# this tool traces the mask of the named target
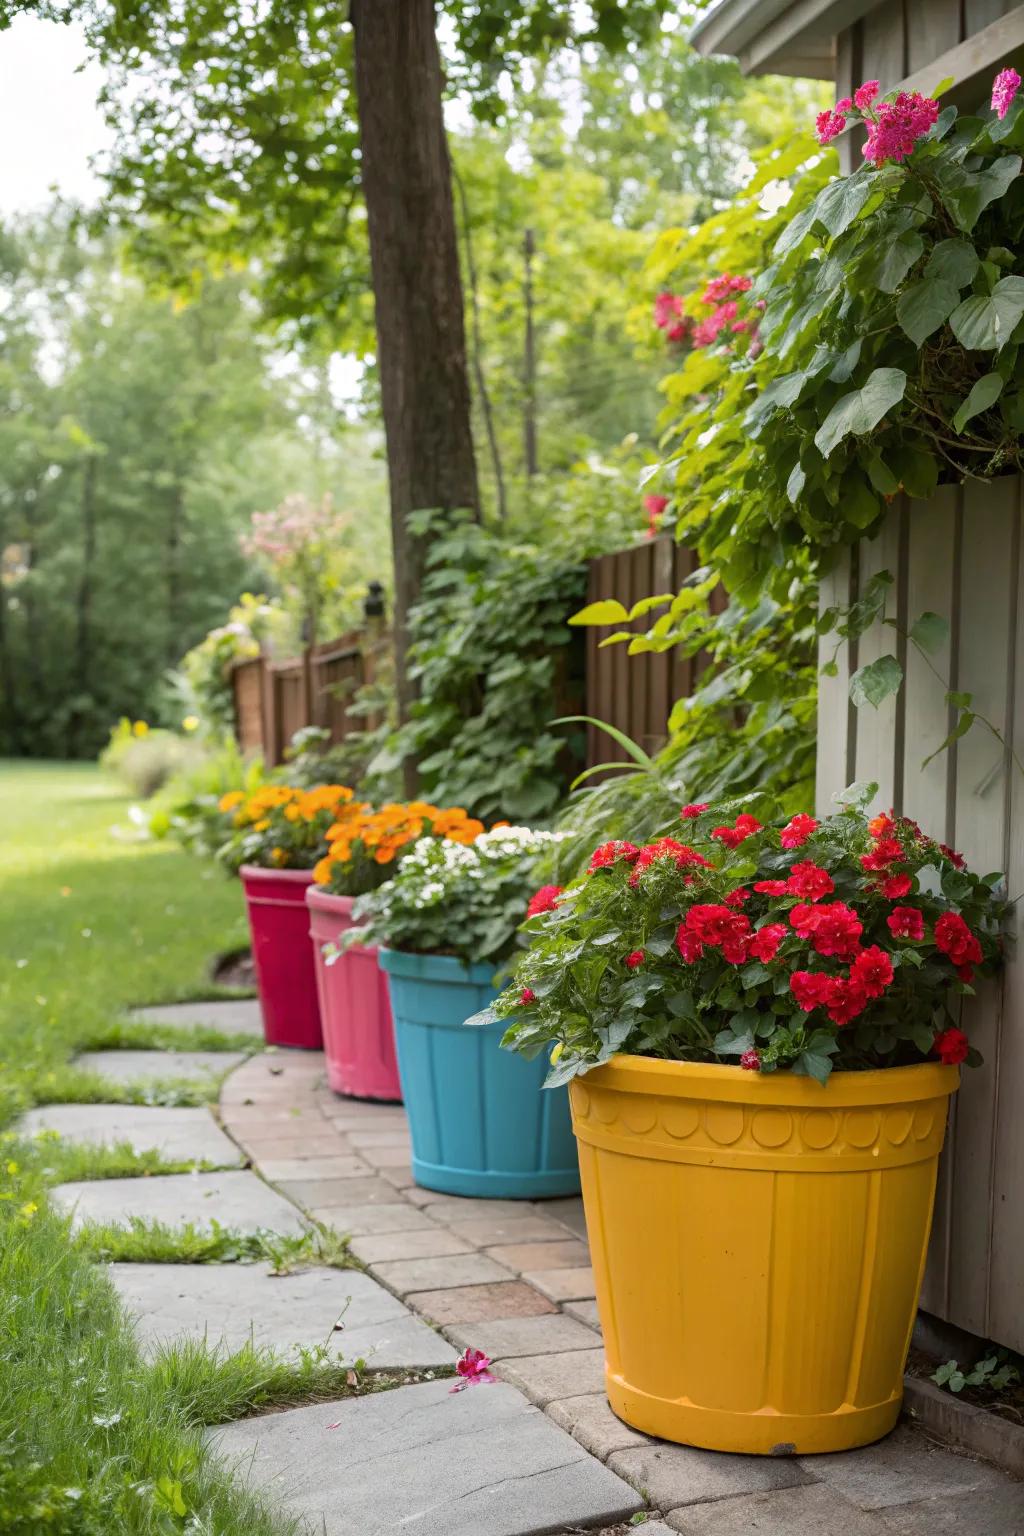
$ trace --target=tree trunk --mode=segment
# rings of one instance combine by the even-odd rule
[[[83,473],[81,513],[83,542],[82,562],[77,599],[75,659],[74,676],[76,699],[69,721],[67,739],[67,756],[74,759],[79,753],[85,714],[84,699],[91,681],[91,633],[90,629],[93,589],[93,570],[96,552],[96,494],[97,458],[91,454],[85,462]]]
[[[165,652],[165,662],[168,667],[174,667],[182,657],[181,618],[181,551],[185,521],[185,494],[183,485],[179,480],[172,493],[166,547],[167,581],[167,638]]]
[[[409,535],[405,520],[413,510],[478,508],[479,496],[472,438],[463,305],[449,156],[442,111],[442,77],[433,0],[352,0],[363,192],[366,204],[376,313],[377,352],[387,444],[395,585],[396,673],[400,713],[405,719],[412,694],[405,663],[409,609],[418,596],[424,563],[424,542]]]

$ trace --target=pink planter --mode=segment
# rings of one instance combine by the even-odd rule
[[[254,962],[264,1024],[264,1035],[268,1044],[314,1050],[323,1048],[316,974],[308,940],[308,917],[304,898],[313,878],[310,871],[268,869],[244,864],[240,871],[246,898]]]
[[[396,1058],[393,1025],[386,978],[378,964],[378,951],[376,946],[355,946],[328,965],[322,953],[322,945],[335,942],[344,930],[352,927],[353,898],[335,895],[312,885],[305,894],[320,1003],[328,1083],[335,1092],[359,1098],[398,1101],[402,1098]]]

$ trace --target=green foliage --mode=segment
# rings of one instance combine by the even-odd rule
[[[282,609],[263,597],[244,592],[238,603],[231,608],[228,622],[213,629],[182,658],[172,677],[184,717],[195,719],[200,736],[217,743],[233,741],[235,728],[235,704],[231,678],[232,669],[237,663],[257,657],[264,642],[271,649],[287,635],[287,616]]]
[[[174,776],[184,771],[202,755],[202,749],[194,742],[169,730],[149,729],[144,721],[133,722],[123,717],[110,733],[110,739],[100,755],[100,765],[116,775],[131,793],[143,799],[149,799]]]
[[[149,831],[157,840],[172,836],[185,847],[200,853],[215,854],[225,841],[224,816],[219,807],[222,796],[235,793],[248,797],[268,781],[262,759],[243,756],[233,736],[201,757],[194,765],[175,774],[156,798],[149,814]]]
[[[268,1263],[273,1274],[284,1275],[314,1263],[345,1269],[351,1263],[346,1239],[319,1225],[300,1235],[276,1234],[270,1231],[239,1232],[212,1219],[208,1226],[172,1226],[132,1216],[126,1224],[85,1224],[76,1237],[77,1247],[94,1261],[145,1263]]]
[[[407,756],[417,760],[421,792],[438,804],[459,805],[488,821],[497,817],[536,820],[551,815],[570,777],[564,735],[548,727],[561,702],[578,690],[581,659],[565,622],[585,592],[587,570],[578,560],[537,546],[506,543],[497,533],[465,518],[446,530],[428,514],[413,514],[412,525],[432,540],[421,600],[411,614],[410,674],[419,689],[406,726],[400,728],[370,766],[370,774],[388,770]]]
[[[685,807],[676,836],[638,848],[633,840],[608,842],[595,851],[588,871],[560,893],[556,904],[524,925],[531,946],[491,1016],[511,1020],[504,1043],[530,1057],[557,1044],[548,1085],[558,1084],[622,1052],[685,1061],[721,1061],[764,1072],[785,1068],[825,1081],[834,1066],[848,1071],[909,1064],[941,1049],[944,1059],[964,1060],[968,1043],[954,1027],[953,1010],[976,965],[986,974],[998,963],[1005,901],[994,893],[999,876],[974,877],[910,821],[871,823],[853,803],[821,823],[801,815],[783,829],[767,796]],[[900,875],[898,898],[882,890],[882,881]],[[909,931],[890,925],[894,913],[910,914]],[[971,934],[969,962],[958,947]]]
[[[355,942],[380,944],[392,949],[428,954],[453,955],[468,964],[505,961],[514,946],[516,933],[538,881],[535,872],[538,859],[556,842],[558,834],[521,827],[505,827],[483,834],[468,845],[423,838],[402,860],[391,881],[357,900],[353,915],[360,927],[350,935]]]
[[[952,1393],[960,1393],[966,1388],[983,1388],[993,1393],[1000,1393],[1008,1387],[1017,1386],[1021,1380],[1021,1372],[1004,1349],[996,1349],[992,1354],[980,1359],[968,1370],[961,1369],[956,1359],[948,1360],[939,1366],[930,1379],[940,1386],[947,1386]]]
[[[788,545],[807,536],[820,546],[853,542],[875,527],[895,490],[926,497],[939,480],[987,477],[1020,468],[1024,397],[1020,390],[1019,346],[1024,337],[1024,276],[1015,273],[1024,225],[1020,150],[1024,148],[1024,119],[1018,102],[1004,122],[942,112],[936,126],[901,164],[863,165],[852,175],[831,181],[785,230],[754,290],[767,306],[758,332],[764,349],[756,376],[767,370],[775,379],[774,395],[761,392],[740,425],[756,441],[744,489],[758,488],[761,508],[742,533],[745,541],[777,539]]]

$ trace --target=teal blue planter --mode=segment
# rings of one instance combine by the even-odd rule
[[[529,1199],[575,1194],[579,1189],[579,1172],[566,1088],[541,1091],[547,1065],[545,1054],[533,1061],[500,1049],[503,1024],[467,1028],[464,1021],[494,1000],[493,965],[465,965],[456,958],[380,950],[378,960],[388,977],[403,1098],[411,1132],[413,1174],[419,1185],[453,1195]]]

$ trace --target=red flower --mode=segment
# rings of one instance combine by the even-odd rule
[[[683,961],[688,964],[694,963],[703,956],[703,944],[697,935],[687,930],[686,924],[680,924],[676,936],[676,946]]]
[[[941,852],[959,869],[963,869],[966,865],[963,856],[948,846],[940,843],[938,846]]]
[[[654,537],[659,530],[661,519],[669,503],[669,498],[663,495],[655,494],[648,494],[643,497],[643,505],[648,517],[648,537]]]
[[[817,828],[820,822],[803,812],[794,816],[786,826],[780,831],[780,841],[783,848],[790,849],[795,849],[803,846]]]
[[[892,900],[901,898],[909,894],[912,888],[912,880],[909,874],[901,873],[889,877],[881,882],[879,888],[882,895],[886,898]]]
[[[788,892],[810,902],[816,902],[835,891],[834,883],[828,872],[808,860],[793,866],[787,884]]]
[[[482,1351],[468,1347],[456,1362],[456,1370],[460,1380],[448,1390],[452,1393],[459,1392],[474,1384],[492,1383],[495,1379],[490,1370],[491,1361]]]
[[[747,942],[750,932],[750,921],[745,915],[732,911],[727,905],[697,904],[686,913],[685,930],[697,939],[702,946],[720,949],[725,960],[730,963],[737,964],[743,963],[747,955]]]
[[[739,1064],[742,1069],[749,1071],[760,1071],[761,1067],[759,1052],[755,1049],[750,1049],[740,1056]]]
[[[685,820],[695,819],[710,807],[707,803],[693,803],[682,807],[680,813],[681,818]]]
[[[820,955],[848,959],[856,953],[864,927],[854,911],[844,903],[835,902],[821,906],[796,906],[790,914],[790,924],[808,940]]]
[[[748,955],[767,963],[773,960],[782,942],[787,936],[787,929],[783,923],[765,924],[751,936],[747,944]]]
[[[868,822],[868,833],[873,839],[887,838],[895,831],[895,822],[890,815],[880,814]]]
[[[669,857],[674,859],[678,868],[686,866],[702,866],[708,868],[713,868],[710,862],[692,848],[666,836],[652,844],[647,845],[637,853],[635,861],[636,866],[630,880],[630,885],[636,885],[640,872],[658,860]]]
[[[664,290],[657,295],[654,304],[654,323],[657,328],[664,329],[670,326],[682,312],[683,297]]]
[[[609,867],[620,859],[633,863],[640,853],[639,847],[629,842],[623,841],[610,841],[596,848],[591,856],[590,865],[591,871],[604,867]]]
[[[851,979],[833,978],[831,994],[826,1004],[826,1009],[829,1019],[838,1026],[842,1026],[850,1022],[862,1012],[867,1005],[868,995],[862,987],[851,975]]]
[[[933,1045],[942,1062],[948,1065],[957,1065],[966,1059],[969,1049],[968,1037],[961,1030],[951,1027],[938,1034],[935,1039]]]
[[[522,1005],[528,1005],[533,1003],[536,999],[536,994],[530,987],[525,987],[521,990],[520,997],[520,1001]]]
[[[960,965],[955,968],[959,979],[966,984],[972,983],[974,979],[974,968],[969,965]]]
[[[562,892],[564,888],[554,885],[544,885],[531,898],[527,908],[527,919],[539,914],[552,910],[557,906],[557,898]]]
[[[922,913],[915,907],[899,906],[894,908],[885,921],[894,937],[920,941],[924,935],[924,921]]]
[[[755,892],[778,897],[789,894],[788,882],[783,880],[766,880],[755,883],[753,888]]]
[[[711,835],[730,848],[734,849],[739,846],[742,842],[762,829],[761,823],[756,820],[753,816],[742,812],[736,819],[732,827],[725,825],[713,830]]]
[[[643,962],[646,954],[642,948],[634,951],[625,957],[625,965],[632,969],[639,967]]]
[[[868,998],[879,998],[893,982],[894,972],[890,956],[878,946],[869,946],[860,951],[853,960],[850,970],[850,981],[863,991]]]
[[[860,861],[863,868],[868,871],[883,871],[892,863],[901,861],[905,856],[902,847],[895,838],[886,837],[879,840],[871,853],[862,856]]]
[[[809,1013],[817,1007],[826,1005],[833,995],[835,978],[822,973],[798,971],[790,976],[790,990],[801,1010]]]
[[[946,912],[935,922],[934,935],[937,948],[948,956],[956,967],[966,967],[981,963],[983,954],[980,943],[961,916],[957,913]]]
[[[742,907],[750,898],[751,892],[743,888],[736,888],[724,897],[725,904],[731,907]]]

